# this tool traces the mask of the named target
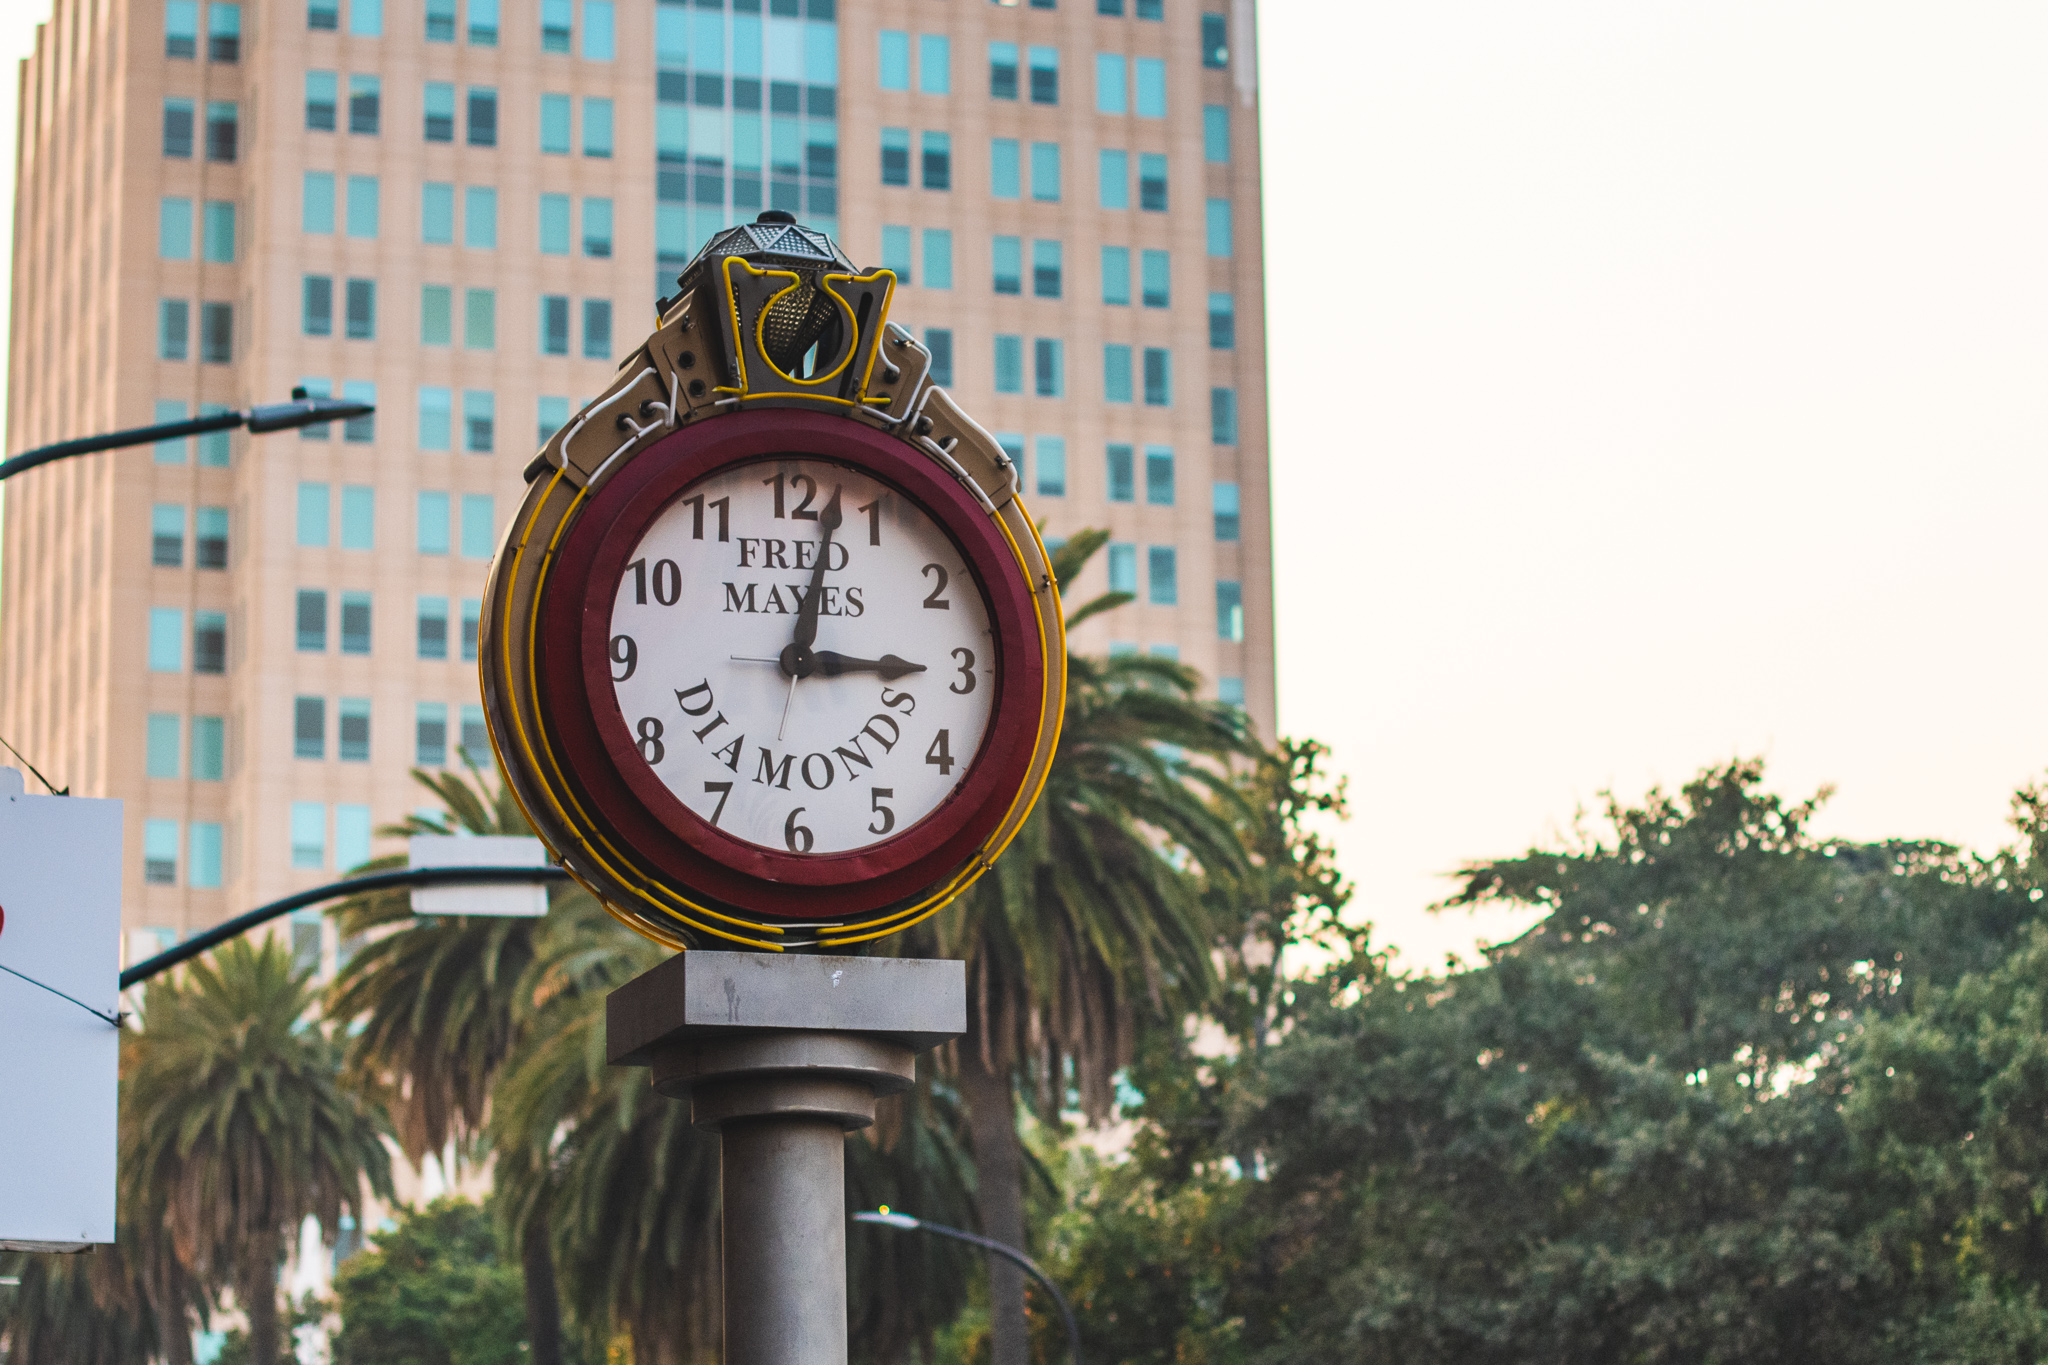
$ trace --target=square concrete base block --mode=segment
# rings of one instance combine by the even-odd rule
[[[958,961],[761,954],[687,951],[612,992],[607,1007],[607,1054],[613,1065],[649,1067],[656,1091],[691,1103],[693,1121],[721,1132],[726,1365],[845,1365],[847,1354],[844,1176],[844,1134],[874,1122],[876,1099],[912,1086],[916,1055],[965,1032],[965,964]]]

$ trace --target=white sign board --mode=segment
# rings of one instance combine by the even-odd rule
[[[498,867],[543,868],[549,864],[545,848],[538,838],[509,836],[415,835],[409,841],[409,863],[414,868],[459,867]],[[548,898],[546,885],[528,884],[418,886],[411,891],[411,906],[415,915],[471,915],[538,917],[547,914]]]
[[[69,1250],[115,1241],[116,1135],[119,1027],[111,1020],[119,1008],[122,806],[118,800],[26,795],[21,771],[0,766],[0,969],[0,1084],[0,1249]]]

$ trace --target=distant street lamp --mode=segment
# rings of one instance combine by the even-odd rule
[[[353,400],[309,396],[304,388],[294,388],[290,402],[255,406],[245,412],[227,412],[65,441],[34,449],[0,462],[0,481],[37,466],[74,456],[241,427],[258,434],[373,415],[375,405]]]
[[[1072,1365],[1082,1365],[1081,1345],[1077,1322],[1067,1301],[1054,1283],[1036,1263],[1019,1251],[998,1240],[892,1211],[885,1205],[878,1211],[855,1212],[854,1221],[906,1230],[923,1231],[965,1242],[1012,1261],[1041,1283],[1052,1296],[1063,1315],[1068,1336]]]

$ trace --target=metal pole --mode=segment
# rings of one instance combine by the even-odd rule
[[[845,1127],[837,1120],[778,1116],[728,1124],[721,1131],[723,1213],[722,1222],[726,1365],[783,1365],[845,1362],[848,1358],[844,1200]]]
[[[355,401],[308,397],[303,389],[294,389],[292,402],[254,406],[246,412],[228,412],[58,442],[28,451],[0,462],[0,480],[57,460],[85,454],[247,426],[252,433],[262,433],[371,415],[375,405]]]
[[[855,1212],[855,1221],[907,1230],[925,1231],[971,1244],[1012,1261],[1042,1284],[1050,1294],[1062,1313],[1068,1336],[1072,1365],[1082,1365],[1081,1341],[1077,1321],[1068,1302],[1057,1286],[1039,1266],[1020,1251],[995,1239],[891,1211],[886,1206],[878,1211]]]

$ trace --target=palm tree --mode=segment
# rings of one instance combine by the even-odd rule
[[[400,1148],[414,1164],[454,1143],[459,1152],[474,1149],[485,1128],[495,1078],[519,1041],[524,1018],[517,987],[532,964],[546,920],[482,916],[415,919],[407,889],[397,889],[342,901],[332,912],[344,940],[365,940],[328,989],[327,1015],[350,1029],[346,1065],[351,1082],[380,1098],[391,1114]],[[414,779],[440,799],[446,815],[438,819],[415,814],[379,832],[400,839],[416,834],[531,835],[531,828],[506,785],[488,783],[472,764],[469,777],[414,769]],[[537,1365],[561,1365],[560,1311],[544,1207],[524,1221],[519,1247],[525,1291],[530,1359]],[[551,911],[570,903],[594,904],[580,887],[562,886],[551,891]],[[364,873],[405,866],[404,855],[389,855],[357,869]]]
[[[144,1028],[126,1038],[120,1155],[146,1210],[160,1212],[178,1261],[213,1292],[231,1287],[248,1318],[253,1360],[259,1365],[278,1365],[282,1340],[277,1279],[289,1240],[309,1214],[334,1227],[345,1210],[360,1214],[364,1181],[380,1196],[392,1192],[383,1115],[341,1084],[341,1051],[309,1016],[317,1001],[308,971],[295,969],[291,951],[276,939],[240,939],[147,988],[141,1013]]]
[[[138,1245],[136,1229],[124,1222],[117,1230],[116,1242],[87,1256],[34,1253],[0,1253],[0,1275],[17,1277],[19,1282],[0,1303],[6,1305],[0,1337],[0,1357],[13,1365],[124,1365],[161,1356],[177,1365],[190,1365],[190,1343],[184,1311],[178,1312],[171,1334],[160,1337],[161,1318],[149,1310],[133,1254]]]
[[[923,938],[930,951],[967,960],[969,1029],[952,1053],[970,1120],[982,1231],[1015,1247],[1024,1245],[1023,1150],[1017,1128],[1019,1091],[1040,1115],[1057,1122],[1071,1083],[1091,1120],[1106,1117],[1113,1103],[1114,1073],[1131,1059],[1139,1015],[1174,1021],[1209,1001],[1217,985],[1210,957],[1214,936],[1205,896],[1230,893],[1251,872],[1238,831],[1245,814],[1229,765],[1261,756],[1239,709],[1195,700],[1196,674],[1157,657],[1124,656],[1100,660],[1070,654],[1063,732],[1044,794],[1015,841],[993,870],[935,922]],[[1022,1274],[1006,1263],[990,1264],[994,1365],[1025,1365],[1028,1347]],[[1056,578],[1070,583],[1108,536],[1092,530],[1072,538],[1053,558]],[[1069,626],[1130,601],[1126,592],[1094,598],[1069,616]]]

